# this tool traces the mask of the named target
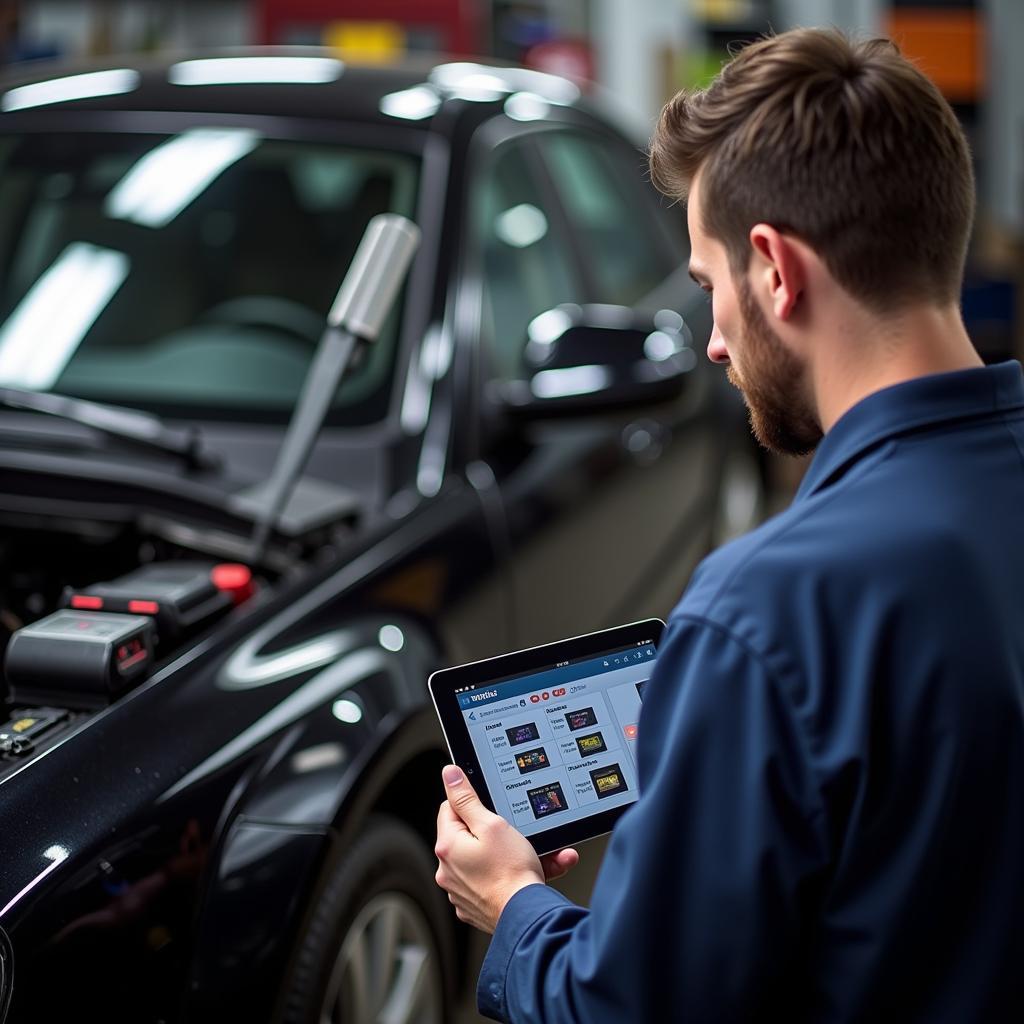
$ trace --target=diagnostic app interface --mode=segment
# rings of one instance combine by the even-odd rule
[[[637,796],[635,747],[644,687],[657,654],[653,643],[645,642],[594,657],[561,663],[543,671],[504,679],[489,685],[462,691],[456,696],[497,811],[525,835],[586,817],[596,812],[632,802]]]

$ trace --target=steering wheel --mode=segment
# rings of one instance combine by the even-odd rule
[[[234,298],[218,303],[203,313],[199,320],[204,323],[223,324],[234,326],[268,328],[285,333],[306,343],[314,345],[318,343],[326,326],[326,316],[301,303],[284,297],[267,295],[251,295]]]

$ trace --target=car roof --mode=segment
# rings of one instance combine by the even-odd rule
[[[413,58],[396,65],[362,65],[341,60],[333,50],[316,47],[252,47],[144,57],[106,58],[101,62],[33,62],[8,69],[0,79],[0,121],[51,111],[180,111],[374,123],[391,126],[431,128],[437,112],[453,100],[472,101],[461,105],[487,115],[513,95],[523,104],[555,104],[561,108],[571,108],[587,119],[597,113],[572,82],[558,76],[490,62]],[[276,75],[300,80],[273,80]]]

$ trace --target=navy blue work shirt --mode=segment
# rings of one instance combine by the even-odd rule
[[[478,982],[479,1009],[498,1019],[535,1024],[783,1021],[1024,1022],[1024,377],[1017,362],[915,379],[872,394],[846,413],[824,438],[790,509],[705,560],[670,619],[645,699],[638,740],[639,798],[615,829],[587,912],[544,885],[529,886],[512,897],[500,919]]]

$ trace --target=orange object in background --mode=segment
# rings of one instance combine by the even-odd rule
[[[887,15],[887,32],[897,43],[905,56],[914,61],[936,84],[951,103],[975,103],[982,97],[985,87],[983,59],[984,26],[981,14],[974,9],[932,9],[922,8],[893,8]]]

